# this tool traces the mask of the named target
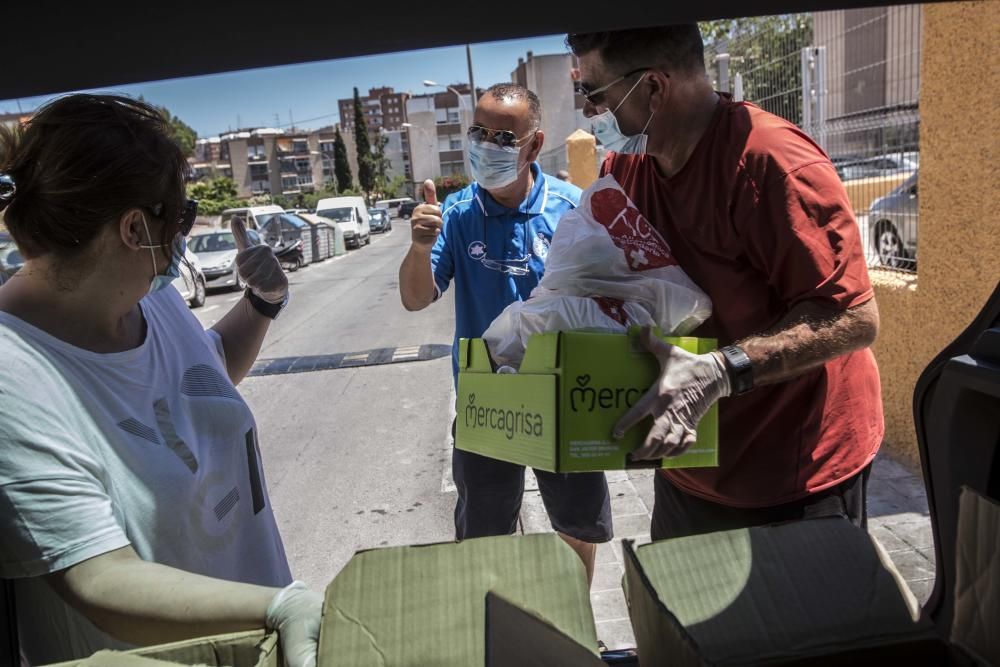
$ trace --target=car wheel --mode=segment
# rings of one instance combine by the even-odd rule
[[[369,235],[365,237],[365,245],[370,245],[371,241],[370,234]]]
[[[874,234],[874,244],[881,265],[899,269],[913,269],[914,262],[909,257],[895,227],[890,221],[884,220],[876,224]]]
[[[197,308],[203,306],[206,300],[206,285],[203,278],[197,277],[195,283],[194,293],[189,301],[191,308]]]

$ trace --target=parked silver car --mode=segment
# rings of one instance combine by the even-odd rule
[[[188,247],[199,259],[207,288],[226,287],[237,291],[245,289],[245,284],[235,268],[235,259],[238,252],[233,234],[227,230],[196,235],[189,240]],[[251,241],[257,244],[263,243],[256,230],[248,229],[247,234]]]
[[[180,265],[180,276],[171,283],[192,308],[198,308],[205,304],[206,296],[206,280],[201,268],[201,264],[197,256],[188,247],[185,252],[184,260]]]
[[[18,270],[24,263],[24,259],[10,235],[6,233],[0,233],[0,285],[4,282]]]
[[[917,181],[919,172],[914,172],[910,177],[883,197],[876,199],[869,208],[868,218],[872,244],[880,264],[892,268],[916,270],[917,234],[917,226],[919,206]]]

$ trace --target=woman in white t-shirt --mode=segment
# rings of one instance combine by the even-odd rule
[[[289,665],[314,665],[322,597],[291,578],[266,491],[254,418],[235,387],[252,367],[270,323],[287,301],[288,283],[269,247],[249,245],[242,221],[232,225],[241,249],[235,263],[249,290],[213,328],[205,332],[170,284],[177,275],[198,203],[186,200],[183,174],[187,166],[158,110],[126,97],[80,94],[53,100],[16,131],[0,127],[0,211],[27,262],[0,290],[0,576],[13,581],[22,654],[32,664],[74,659],[104,648],[123,648],[259,627],[277,629]]]

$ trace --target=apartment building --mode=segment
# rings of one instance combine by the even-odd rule
[[[403,128],[403,124],[407,122],[406,107],[407,93],[397,92],[391,87],[378,87],[369,89],[368,95],[360,98],[368,131],[370,143],[374,145],[380,130],[397,131]],[[342,131],[354,135],[354,102],[353,97],[338,100],[338,107]]]
[[[473,112],[472,96],[468,84],[455,84],[451,86],[460,94],[450,91],[409,97],[406,106],[407,121],[406,126],[410,148],[411,182],[415,188],[425,179],[451,175],[461,175],[469,178],[470,172],[465,147],[465,132],[472,122]],[[477,94],[482,94],[482,90],[477,90]]]
[[[572,73],[577,64],[576,57],[567,53],[541,55],[535,56],[532,51],[528,51],[525,58],[518,58],[517,67],[511,72],[511,81],[532,90],[539,98],[542,111],[541,128],[546,136],[545,150],[550,150],[565,143],[566,138],[577,129],[591,130],[591,122],[583,116],[584,98],[578,94]]]

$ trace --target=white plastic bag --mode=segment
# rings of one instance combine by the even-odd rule
[[[582,194],[579,207],[563,216],[553,237],[540,287],[569,295],[583,296],[596,295],[638,303],[650,314],[663,331],[673,335],[686,335],[711,315],[712,301],[687,275],[676,262],[667,243],[632,203],[613,177],[609,175],[598,180]]]
[[[612,176],[604,176],[584,191],[578,208],[565,214],[560,221],[549,248],[544,276],[527,301],[513,303],[497,317],[483,336],[495,360],[515,366],[520,364],[529,336],[547,331],[588,330],[617,333],[635,325],[657,325],[669,335],[686,335],[711,315],[711,301],[677,264],[666,241],[641,214]]]
[[[623,333],[632,325],[653,325],[654,321],[646,310],[639,305],[605,297],[584,297],[563,295],[539,287],[533,291],[530,300],[512,303],[493,322],[483,336],[496,363],[519,368],[529,338],[533,334],[552,331],[587,330],[608,333]]]

